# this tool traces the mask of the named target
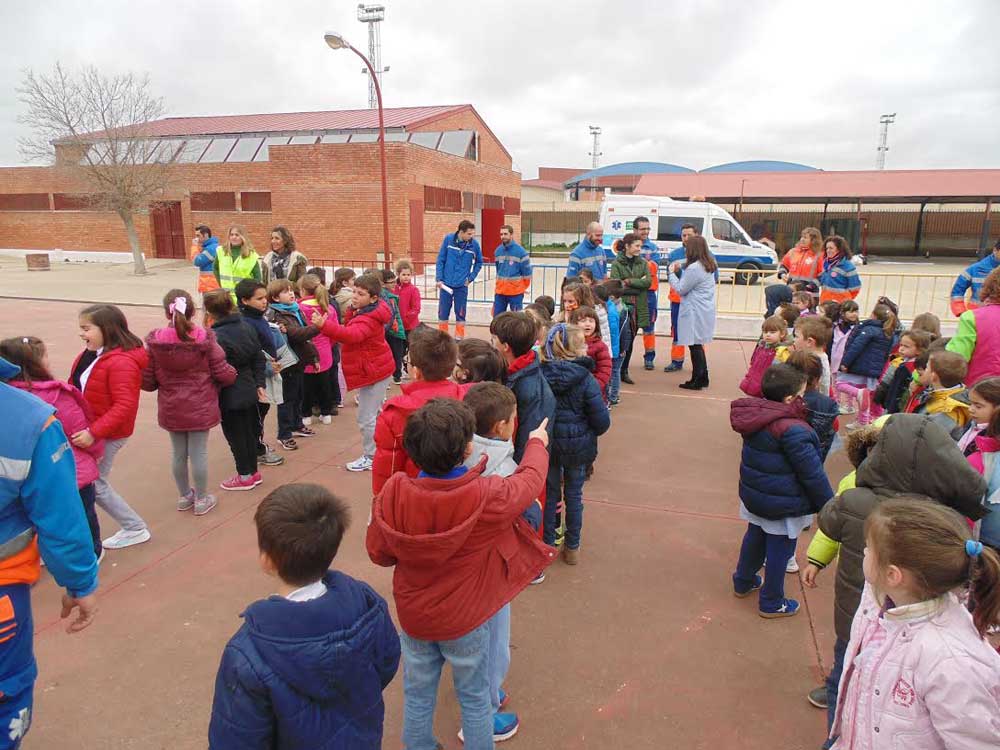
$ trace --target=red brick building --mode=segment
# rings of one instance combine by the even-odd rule
[[[355,110],[234,116],[167,118],[150,123],[145,134],[163,141],[163,152],[178,162],[176,185],[150,213],[135,217],[141,244],[147,257],[186,257],[194,226],[205,222],[223,242],[229,224],[245,226],[257,250],[267,251],[270,228],[281,223],[294,233],[299,249],[311,258],[372,260],[383,247],[377,110]],[[390,256],[433,260],[443,235],[464,219],[474,220],[486,253],[499,244],[499,226],[510,222],[520,234],[520,175],[512,170],[512,157],[471,105],[385,109],[390,241]],[[0,248],[129,251],[124,225],[115,214],[88,209],[83,189],[57,167],[0,167]]]

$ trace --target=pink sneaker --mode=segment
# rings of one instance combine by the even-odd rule
[[[244,480],[238,474],[225,481],[220,484],[221,489],[229,491],[248,491],[253,489],[263,482],[259,472]]]

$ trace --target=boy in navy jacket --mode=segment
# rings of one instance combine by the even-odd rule
[[[400,657],[400,642],[385,601],[366,584],[330,568],[348,522],[347,505],[317,484],[289,484],[278,488],[263,500],[255,514],[262,569],[279,580],[278,593],[250,605],[243,614],[244,623],[225,648],[218,673],[209,732],[211,750],[289,750],[303,748],[318,750],[381,748],[384,712],[382,692],[396,674]]]

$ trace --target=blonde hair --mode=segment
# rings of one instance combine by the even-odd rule
[[[227,232],[227,240],[225,246],[226,252],[231,252],[231,246],[229,236],[235,230],[239,234],[243,241],[241,248],[241,257],[247,257],[256,250],[246,231],[242,226],[234,224],[230,226]]]
[[[314,274],[305,274],[299,281],[299,286],[304,295],[309,295],[313,296],[322,312],[327,313],[329,309],[329,296],[327,288],[323,285],[319,277]]]
[[[810,240],[810,245],[813,251],[818,253],[822,251],[823,247],[823,240],[821,232],[817,229],[813,227],[808,227],[803,229],[801,234],[804,234],[808,236]]]
[[[586,340],[583,331],[578,325],[563,323],[557,323],[548,330],[545,339],[545,343],[541,351],[541,360],[545,362],[557,360],[573,360],[580,356],[582,351],[586,351]]]

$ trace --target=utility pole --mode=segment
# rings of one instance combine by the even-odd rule
[[[876,168],[882,171],[885,167],[886,153],[889,148],[887,144],[888,125],[893,123],[897,113],[882,114],[879,121],[881,126],[879,145],[877,149],[877,161]]]
[[[600,150],[600,143],[601,127],[592,125],[588,127],[593,140],[592,150],[590,154],[592,157],[592,169],[597,169],[599,165],[599,157],[603,154]],[[591,190],[595,193],[597,186],[597,177],[591,177]]]
[[[380,86],[382,82],[382,74],[389,71],[389,66],[382,68],[381,55],[381,47],[380,24],[385,18],[385,5],[372,5],[358,4],[357,20],[368,24],[368,58],[371,62]],[[368,96],[368,108],[373,109],[378,106],[374,82],[368,69],[364,68],[361,73],[369,77]]]

